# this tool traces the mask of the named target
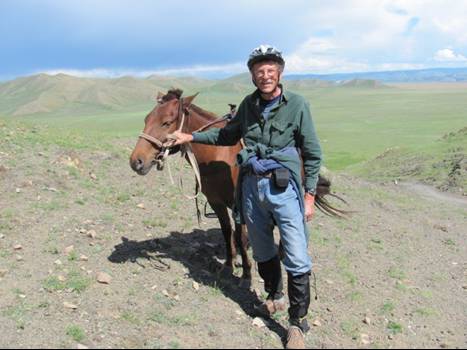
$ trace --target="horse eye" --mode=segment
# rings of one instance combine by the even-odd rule
[[[162,127],[166,127],[165,128],[169,127],[171,123],[169,122],[164,122],[163,124],[162,122]]]

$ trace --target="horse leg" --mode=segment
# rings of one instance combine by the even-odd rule
[[[224,238],[226,246],[226,260],[224,266],[228,268],[233,272],[233,262],[235,258],[237,253],[231,226],[230,220],[226,206],[222,204],[215,204],[209,203],[212,208],[216,214],[219,220]]]
[[[240,250],[242,261],[243,272],[242,277],[240,283],[240,287],[249,288],[251,285],[251,278],[252,280],[251,271],[252,265],[250,261],[247,253],[248,245],[248,240],[247,233],[245,225],[235,224],[235,240]]]

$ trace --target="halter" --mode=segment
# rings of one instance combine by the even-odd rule
[[[156,160],[156,165],[158,170],[163,170],[166,160],[169,154],[170,150],[172,146],[175,141],[172,139],[166,140],[168,141],[163,142],[156,138],[143,132],[138,136],[144,139],[157,146],[160,151],[156,157],[155,162]],[[181,132],[184,125],[185,119],[185,112],[183,106],[183,98],[180,98],[178,112],[177,116],[177,120],[179,120],[181,115],[181,121],[179,126],[178,131]]]

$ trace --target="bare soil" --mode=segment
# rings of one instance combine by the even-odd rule
[[[80,150],[72,151],[53,145],[18,143],[13,136],[0,142],[0,348],[75,348],[80,345],[102,348],[281,348],[287,325],[287,313],[265,321],[266,327],[253,326],[253,305],[263,297],[261,280],[255,270],[252,289],[239,289],[240,268],[232,275],[219,269],[224,258],[224,244],[217,220],[206,219],[198,226],[193,202],[186,200],[170,182],[167,172],[152,171],[145,177],[136,176],[129,167],[128,158],[135,140],[116,144],[114,149],[98,151]],[[351,204],[348,208],[355,211],[347,220],[333,219],[318,212],[310,225],[311,235],[310,251],[313,257],[318,299],[312,301],[308,318],[312,328],[305,338],[309,348],[465,348],[467,344],[467,283],[466,208],[464,202],[451,201],[421,193],[406,186],[367,182],[341,173],[332,177],[334,190]],[[187,190],[193,189],[192,175],[187,165],[176,156],[171,169],[176,175],[181,168]],[[102,271],[112,279],[101,284],[96,277]]]

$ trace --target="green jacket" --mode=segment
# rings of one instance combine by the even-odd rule
[[[315,192],[322,158],[321,148],[315,131],[308,102],[301,96],[283,89],[282,97],[277,107],[272,110],[267,120],[262,117],[259,110],[260,95],[258,90],[244,98],[234,118],[224,128],[214,128],[204,132],[194,133],[194,142],[222,146],[235,145],[242,137],[247,148],[254,149],[258,143],[270,148],[274,151],[289,147],[295,147],[300,149],[305,172],[304,186],[306,191]],[[298,165],[298,169],[291,169],[296,173],[302,173]]]

